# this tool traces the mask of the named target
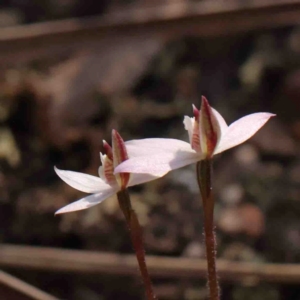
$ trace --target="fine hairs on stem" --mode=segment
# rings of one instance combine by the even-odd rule
[[[214,201],[212,193],[212,186],[211,182],[212,174],[212,159],[206,159],[197,163],[197,179],[201,194],[203,203],[204,215],[204,231],[206,247],[206,254],[208,271],[207,272],[207,276],[210,300],[220,300],[220,290],[217,276],[216,263],[216,243],[214,225],[213,215],[214,211]]]
[[[125,217],[127,225],[129,230],[132,243],[137,259],[141,275],[145,288],[147,300],[153,300],[157,299],[154,293],[152,283],[148,271],[145,258],[145,252],[143,244],[143,240],[142,229],[139,223],[137,216],[135,212],[132,208],[130,198],[127,189],[125,189],[118,192],[117,194],[119,205]]]

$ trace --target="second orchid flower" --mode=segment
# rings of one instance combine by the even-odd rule
[[[134,157],[122,163],[115,168],[115,173],[124,172],[130,172],[140,174],[146,174],[160,177],[171,171],[196,162],[206,159],[210,159],[212,156],[236,146],[244,142],[253,136],[269,119],[276,115],[269,113],[256,113],[248,115],[236,121],[228,126],[222,116],[214,109],[209,104],[206,98],[202,96],[202,102],[201,111],[193,106],[194,117],[185,116],[184,121],[185,128],[188,132],[190,143],[175,139],[154,138],[135,140],[127,142],[127,147],[136,151],[139,149],[148,149],[148,156]],[[151,149],[151,155],[149,149]]]
[[[103,143],[106,154],[100,153],[100,156],[102,164],[99,168],[99,177],[94,176],[78,172],[62,170],[55,167],[55,171],[60,178],[73,188],[86,193],[92,193],[92,195],[85,197],[62,208],[55,213],[58,214],[67,213],[69,212],[86,209],[100,203],[111,196],[122,190],[126,189],[128,187],[143,183],[156,179],[156,176],[145,174],[131,174],[127,172],[118,174],[114,174],[115,167],[126,160],[130,157],[134,157],[140,155],[145,155],[146,151],[134,151],[137,149],[127,149],[126,144],[116,130],[112,130],[112,148],[105,140]]]

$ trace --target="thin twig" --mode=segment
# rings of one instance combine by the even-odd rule
[[[20,298],[22,294],[27,299],[43,300],[58,300],[58,298],[54,297],[43,291],[19,279],[5,272],[0,270],[0,285],[2,285],[8,287],[12,290],[19,294],[20,294]]]
[[[102,17],[97,17],[78,19],[72,19],[0,29],[0,65],[8,65],[53,56],[53,53],[68,53],[72,50],[95,49],[95,44],[103,48],[108,40],[123,41],[133,36],[140,36],[145,39],[162,38],[166,41],[186,35],[207,37],[234,34],[253,30],[295,25],[299,23],[300,13],[300,2],[295,0],[249,1],[243,3],[239,0],[227,2],[221,1],[211,1],[165,4],[151,8],[127,10],[121,13],[111,13]]]
[[[17,245],[2,244],[0,247],[0,266],[3,267],[39,270],[54,272],[81,273],[126,275],[136,276],[136,259],[134,255],[128,255],[112,253],[91,251],[69,250],[57,248],[37,247]],[[238,282],[249,281],[253,282],[262,281],[295,284],[300,282],[300,264],[280,264],[236,262],[224,260],[217,260],[220,280]],[[205,278],[207,269],[206,260],[200,259],[177,257],[153,256],[147,255],[147,264],[152,277],[175,278],[188,278],[192,279]]]

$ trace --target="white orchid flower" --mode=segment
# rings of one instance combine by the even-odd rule
[[[190,143],[175,139],[154,138],[128,141],[127,147],[135,151],[139,149],[147,149],[148,155],[144,156],[131,158],[122,163],[115,168],[115,173],[123,172],[127,172],[139,174],[142,173],[160,177],[171,171],[204,159],[210,159],[212,156],[236,146],[244,142],[253,136],[274,114],[268,113],[256,113],[248,115],[236,121],[228,126],[222,116],[214,109],[209,104],[206,98],[202,97],[201,111],[193,105],[194,117],[185,116],[183,122],[188,133]]]
[[[157,177],[147,174],[132,174],[127,172],[123,173],[114,174],[114,168],[122,162],[126,160],[130,157],[134,157],[140,155],[147,155],[150,150],[144,149],[144,151],[139,151],[136,147],[132,147],[132,151],[128,149],[119,133],[115,130],[112,131],[112,147],[103,140],[103,143],[106,154],[99,153],[102,164],[99,168],[99,177],[77,172],[61,170],[54,168],[58,176],[70,186],[80,191],[93,194],[68,205],[58,210],[55,214],[60,214],[89,208],[100,203],[111,196],[128,187],[147,182],[156,179]]]

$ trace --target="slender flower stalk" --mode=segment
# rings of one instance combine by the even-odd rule
[[[120,207],[124,215],[129,230],[132,243],[138,262],[141,275],[145,288],[147,300],[152,300],[157,299],[154,293],[152,283],[148,271],[145,258],[145,252],[143,244],[143,238],[142,229],[140,225],[136,214],[134,210],[132,209],[129,195],[127,189],[118,192],[117,195]]]
[[[106,154],[99,153],[102,164],[99,169],[99,174],[100,178],[82,173],[62,170],[55,168],[55,171],[60,178],[72,187],[84,192],[93,194],[66,206],[57,211],[56,214],[60,214],[79,210],[86,209],[100,203],[114,194],[117,194],[117,196],[121,210],[124,215],[130,234],[131,239],[138,263],[141,275],[145,288],[147,299],[152,300],[156,299],[149,274],[147,268],[145,257],[145,252],[143,243],[142,230],[135,212],[132,208],[128,192],[127,187],[139,184],[156,179],[156,176],[145,174],[133,174],[125,172],[114,174],[114,168],[132,156],[145,155],[152,150],[146,149],[141,149],[141,151],[132,150],[128,151],[126,145],[118,132],[115,130],[112,131],[112,148],[105,140],[103,144]]]
[[[216,242],[214,226],[214,201],[212,193],[212,159],[206,159],[197,163],[196,167],[197,171],[197,179],[203,203],[204,215],[204,232],[206,247],[206,254],[208,271],[207,272],[208,286],[209,290],[210,300],[220,300],[220,292],[217,275],[216,260]]]

